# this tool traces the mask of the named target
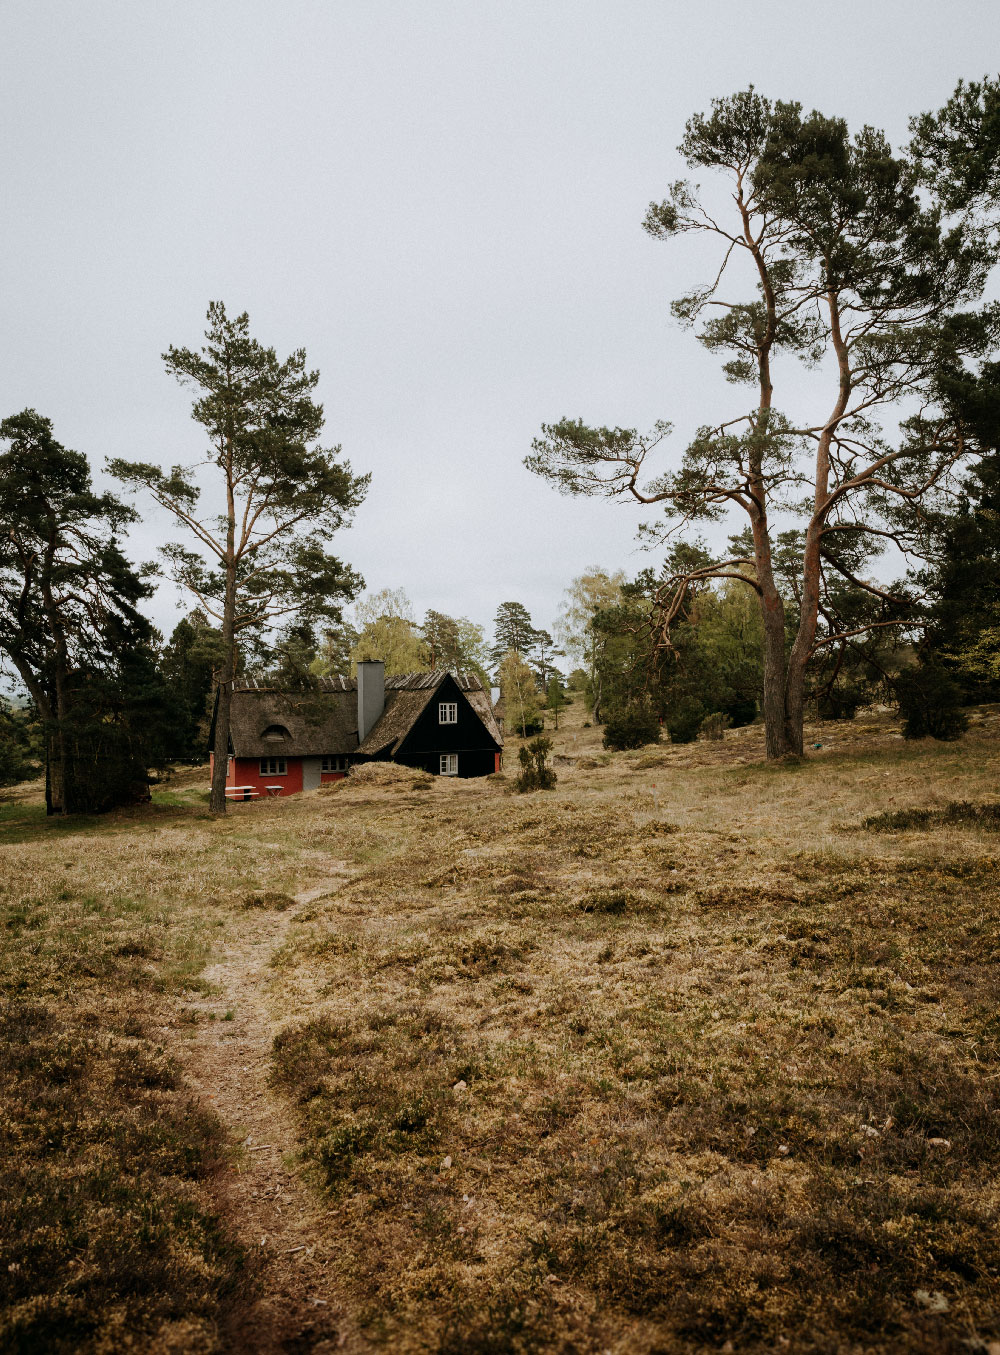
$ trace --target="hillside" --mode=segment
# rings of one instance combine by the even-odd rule
[[[207,816],[202,773],[187,773],[159,789],[150,808],[103,820],[46,821],[31,796],[2,805],[5,1155],[0,1225],[1,1344],[5,1350],[120,1350],[131,1333],[142,1350],[533,1352],[828,1351],[994,1351],[1000,1338],[998,979],[1000,900],[998,818],[968,808],[996,800],[1000,709],[982,708],[960,744],[905,744],[888,717],[811,727],[807,759],[766,766],[759,729],[732,731],[724,741],[606,755],[577,703],[560,719],[554,792],[518,797],[506,782],[371,773],[299,798],[236,806],[222,823]],[[506,750],[507,778],[516,770],[516,739]]]

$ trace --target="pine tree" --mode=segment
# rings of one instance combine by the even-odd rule
[[[336,446],[330,450],[317,445],[324,421],[323,408],[312,397],[320,376],[307,368],[304,349],[283,359],[251,337],[246,313],[230,320],[221,301],[209,305],[205,347],[199,350],[170,347],[164,356],[168,372],[196,392],[191,415],[207,433],[214,494],[204,509],[198,475],[204,463],[172,467],[168,474],[154,465],[116,460],[108,468],[134,490],[145,490],[194,537],[194,551],[176,542],[164,550],[176,580],[194,595],[202,609],[221,626],[224,657],[218,685],[211,809],[224,814],[232,689],[238,672],[240,646],[279,623],[340,621],[342,604],[356,594],[363,581],[326,548],[332,535],[348,522],[365,495],[369,477],[356,477]]]
[[[158,725],[125,698],[124,673],[135,667],[155,686],[151,624],[138,612],[138,604],[153,591],[120,551],[117,536],[136,516],[113,495],[94,493],[87,459],[56,441],[51,421],[30,409],[0,422],[0,438],[9,445],[0,460],[0,632],[0,651],[25,687],[44,728],[48,811],[68,813],[103,809],[145,794],[147,766],[155,759],[152,744]]]

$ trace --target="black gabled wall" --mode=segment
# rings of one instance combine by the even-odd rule
[[[457,753],[459,757],[459,777],[487,775],[495,770],[495,754],[502,750],[450,673],[431,694],[430,699],[404,740],[393,760],[406,765],[420,767],[435,774],[439,773],[439,758],[442,753]],[[458,724],[442,725],[438,719],[438,707],[441,702],[457,702]]]

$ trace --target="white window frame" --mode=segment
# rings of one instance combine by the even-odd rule
[[[321,757],[321,774],[346,772],[348,769],[348,761],[346,757],[329,755]]]
[[[439,711],[439,724],[458,724],[458,702],[440,702],[438,707]]]
[[[285,758],[261,758],[259,764],[261,776],[283,776],[287,775],[287,762]]]
[[[458,755],[455,753],[441,753],[439,762],[440,774],[446,776],[458,776]]]

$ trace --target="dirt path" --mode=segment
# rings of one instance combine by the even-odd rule
[[[296,1126],[290,1107],[269,1087],[270,1055],[274,1034],[290,1015],[281,1009],[271,957],[283,941],[294,916],[315,899],[332,891],[350,872],[335,869],[323,884],[296,896],[294,904],[282,911],[266,908],[247,909],[203,975],[212,986],[208,996],[185,1003],[185,1020],[174,1027],[172,1041],[201,1100],[222,1118],[237,1152],[233,1166],[217,1183],[217,1205],[247,1245],[259,1248],[265,1263],[262,1296],[239,1317],[230,1334],[234,1350],[260,1355],[282,1352],[292,1355],[321,1354],[359,1348],[350,1337],[351,1325],[325,1276],[331,1253],[322,1203],[300,1177],[292,1156],[296,1143]]]

